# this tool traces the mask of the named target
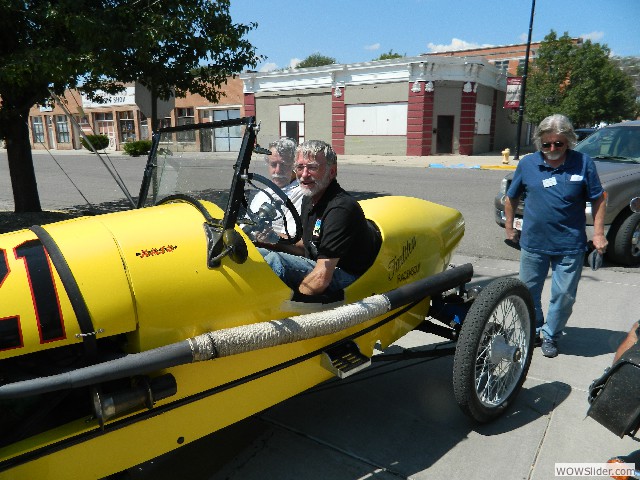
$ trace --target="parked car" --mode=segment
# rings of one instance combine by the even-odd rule
[[[630,200],[640,195],[640,121],[629,121],[602,127],[575,146],[575,150],[589,155],[594,159],[599,176],[606,194],[605,226],[609,243],[606,257],[613,262],[624,265],[640,265],[640,213],[634,213],[629,206]],[[510,173],[502,180],[500,190],[494,200],[496,221],[501,227],[505,226],[504,199],[514,173]],[[590,202],[586,206],[587,225],[593,226]],[[522,219],[524,201],[521,201],[516,213],[516,223]]]

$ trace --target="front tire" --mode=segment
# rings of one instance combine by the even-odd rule
[[[520,390],[525,379],[531,362],[535,331],[533,302],[528,289],[521,281],[513,278],[502,278],[494,281],[484,288],[469,310],[461,329],[455,352],[453,371],[453,383],[455,399],[463,412],[478,422],[487,422],[501,415],[507,408]]]
[[[640,265],[640,213],[634,213],[630,211],[619,219],[617,219],[611,229],[610,236],[610,247],[607,253],[609,258],[616,263],[629,266],[633,266]]]

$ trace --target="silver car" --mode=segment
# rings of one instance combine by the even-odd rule
[[[605,226],[609,243],[607,254],[609,260],[624,265],[640,265],[640,213],[633,212],[629,206],[630,199],[640,196],[640,121],[629,121],[600,128],[575,146],[574,150],[585,153],[593,158],[606,196]],[[514,174],[510,173],[502,181],[500,191],[494,200],[496,221],[501,227],[505,226],[504,199]],[[521,227],[524,201],[520,201],[515,220],[516,228]],[[587,225],[593,226],[590,202],[586,206]]]

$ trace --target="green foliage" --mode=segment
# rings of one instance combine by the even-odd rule
[[[331,57],[325,56],[319,53],[315,53],[310,55],[303,60],[297,64],[296,68],[304,68],[315,67],[334,64],[336,63],[336,59]]]
[[[40,209],[26,121],[30,107],[38,103],[43,104],[50,97],[49,86],[58,94],[79,86],[90,99],[100,101],[100,91],[109,94],[119,93],[124,82],[137,82],[149,89],[153,98],[167,99],[172,96],[184,96],[187,91],[199,94],[214,103],[219,100],[221,87],[229,77],[248,67],[254,67],[262,59],[245,37],[257,24],[234,24],[230,14],[230,0],[158,0],[151,2],[124,0],[94,0],[90,1],[48,0],[20,2],[13,0],[0,0],[0,139],[7,139],[7,153],[12,179],[20,179],[20,185],[12,185],[16,211],[36,211]]]
[[[602,122],[615,122],[632,117],[634,113],[635,97],[633,85],[629,76],[621,70],[611,58],[608,47],[586,40],[582,45],[574,45],[567,33],[560,37],[552,30],[541,44],[536,58],[529,69],[525,103],[525,111],[528,121],[537,124],[545,117],[554,113],[561,113],[567,115],[576,127],[593,125]]]
[[[89,141],[95,150],[99,151],[100,150],[104,150],[109,144],[109,140],[108,136],[100,134],[95,135],[91,134],[86,136]],[[83,137],[81,141],[82,146],[88,150],[93,152],[93,150],[87,142],[87,140]]]
[[[406,57],[406,53],[404,54],[405,55],[394,52],[392,48],[389,52],[381,54],[380,56],[372,60],[374,61],[385,60],[398,58],[402,58]]]
[[[127,154],[131,156],[147,155],[151,148],[152,143],[151,140],[139,140],[137,141],[127,142],[123,144],[123,151]]]

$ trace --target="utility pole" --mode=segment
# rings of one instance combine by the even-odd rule
[[[514,155],[514,160],[519,160],[520,144],[521,134],[524,112],[525,101],[526,85],[528,70],[530,49],[534,16],[535,8],[535,0],[532,0],[532,3],[530,19],[524,66],[522,80],[518,113],[517,133],[515,154]]]

